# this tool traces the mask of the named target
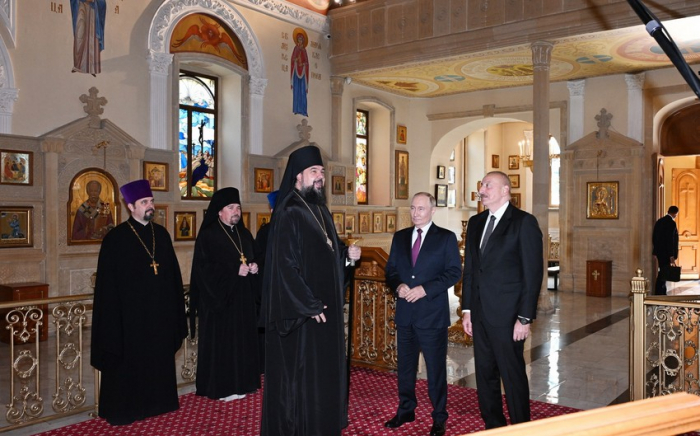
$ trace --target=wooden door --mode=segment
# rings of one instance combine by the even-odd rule
[[[679,251],[678,262],[682,266],[682,274],[694,274],[694,278],[700,278],[700,250],[698,250],[700,243],[700,233],[699,228],[700,220],[698,208],[700,204],[700,169],[684,168],[674,168],[672,174],[673,180],[672,184],[673,200],[674,204],[678,206],[679,212],[676,219],[679,235]]]

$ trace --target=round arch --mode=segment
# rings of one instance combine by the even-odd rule
[[[151,23],[149,30],[148,47],[151,53],[168,54],[168,42],[177,22],[182,18],[193,13],[202,13],[215,16],[228,25],[236,34],[240,40],[246,52],[248,59],[249,73],[252,77],[263,78],[265,74],[260,45],[246,20],[229,3],[219,0],[193,0],[185,5],[179,0],[167,0],[157,10]]]
[[[156,11],[149,27],[148,42],[150,73],[150,143],[152,148],[168,150],[173,145],[168,98],[171,91],[170,86],[177,71],[172,71],[173,55],[168,52],[168,42],[178,21],[186,15],[197,13],[212,15],[227,25],[239,38],[248,58],[248,73],[243,95],[244,105],[248,113],[246,118],[250,124],[243,129],[247,133],[243,140],[242,147],[245,153],[262,153],[263,94],[267,83],[260,44],[247,21],[243,17],[230,3],[220,0],[192,0],[184,4],[179,0],[166,0]]]
[[[0,133],[11,134],[13,108],[14,104],[18,97],[18,91],[15,87],[12,61],[3,38],[0,38]]]
[[[488,118],[482,118],[470,121],[458,126],[447,132],[438,140],[433,150],[431,157],[431,165],[437,157],[450,152],[459,141],[477,131],[493,125],[510,122],[532,122],[529,120],[506,117],[490,117]]]

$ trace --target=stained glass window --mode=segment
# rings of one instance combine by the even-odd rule
[[[369,143],[368,139],[369,133],[369,111],[357,110],[356,115],[356,136],[355,153],[356,163],[355,186],[355,192],[357,204],[368,204],[368,177],[369,155]]]
[[[182,199],[209,199],[216,190],[216,178],[215,174],[216,162],[216,147],[217,129],[216,119],[217,113],[216,96],[217,78],[181,71],[179,82],[179,152],[180,156],[179,173],[179,185]]]

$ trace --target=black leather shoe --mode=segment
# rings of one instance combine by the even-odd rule
[[[415,412],[411,412],[403,415],[402,416],[396,415],[391,419],[385,423],[385,427],[390,428],[398,428],[404,424],[408,422],[413,422],[415,419]],[[444,429],[443,432],[444,435]]]
[[[430,436],[442,436],[444,435],[446,430],[444,421],[443,423],[434,422],[431,428],[430,432]]]

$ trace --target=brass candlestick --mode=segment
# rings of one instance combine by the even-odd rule
[[[462,324],[462,292],[463,284],[461,279],[454,287],[454,293],[459,299],[460,303],[456,311],[458,318],[456,322],[448,328],[448,340],[453,343],[468,346],[472,345],[472,339],[464,331]],[[462,229],[461,240],[458,244],[461,259],[463,265],[466,257],[466,228],[469,220],[462,220]]]
[[[346,238],[348,242],[349,245],[354,245],[362,239],[361,237],[352,237],[352,233],[348,233]],[[355,260],[350,259],[350,265],[355,266]]]

